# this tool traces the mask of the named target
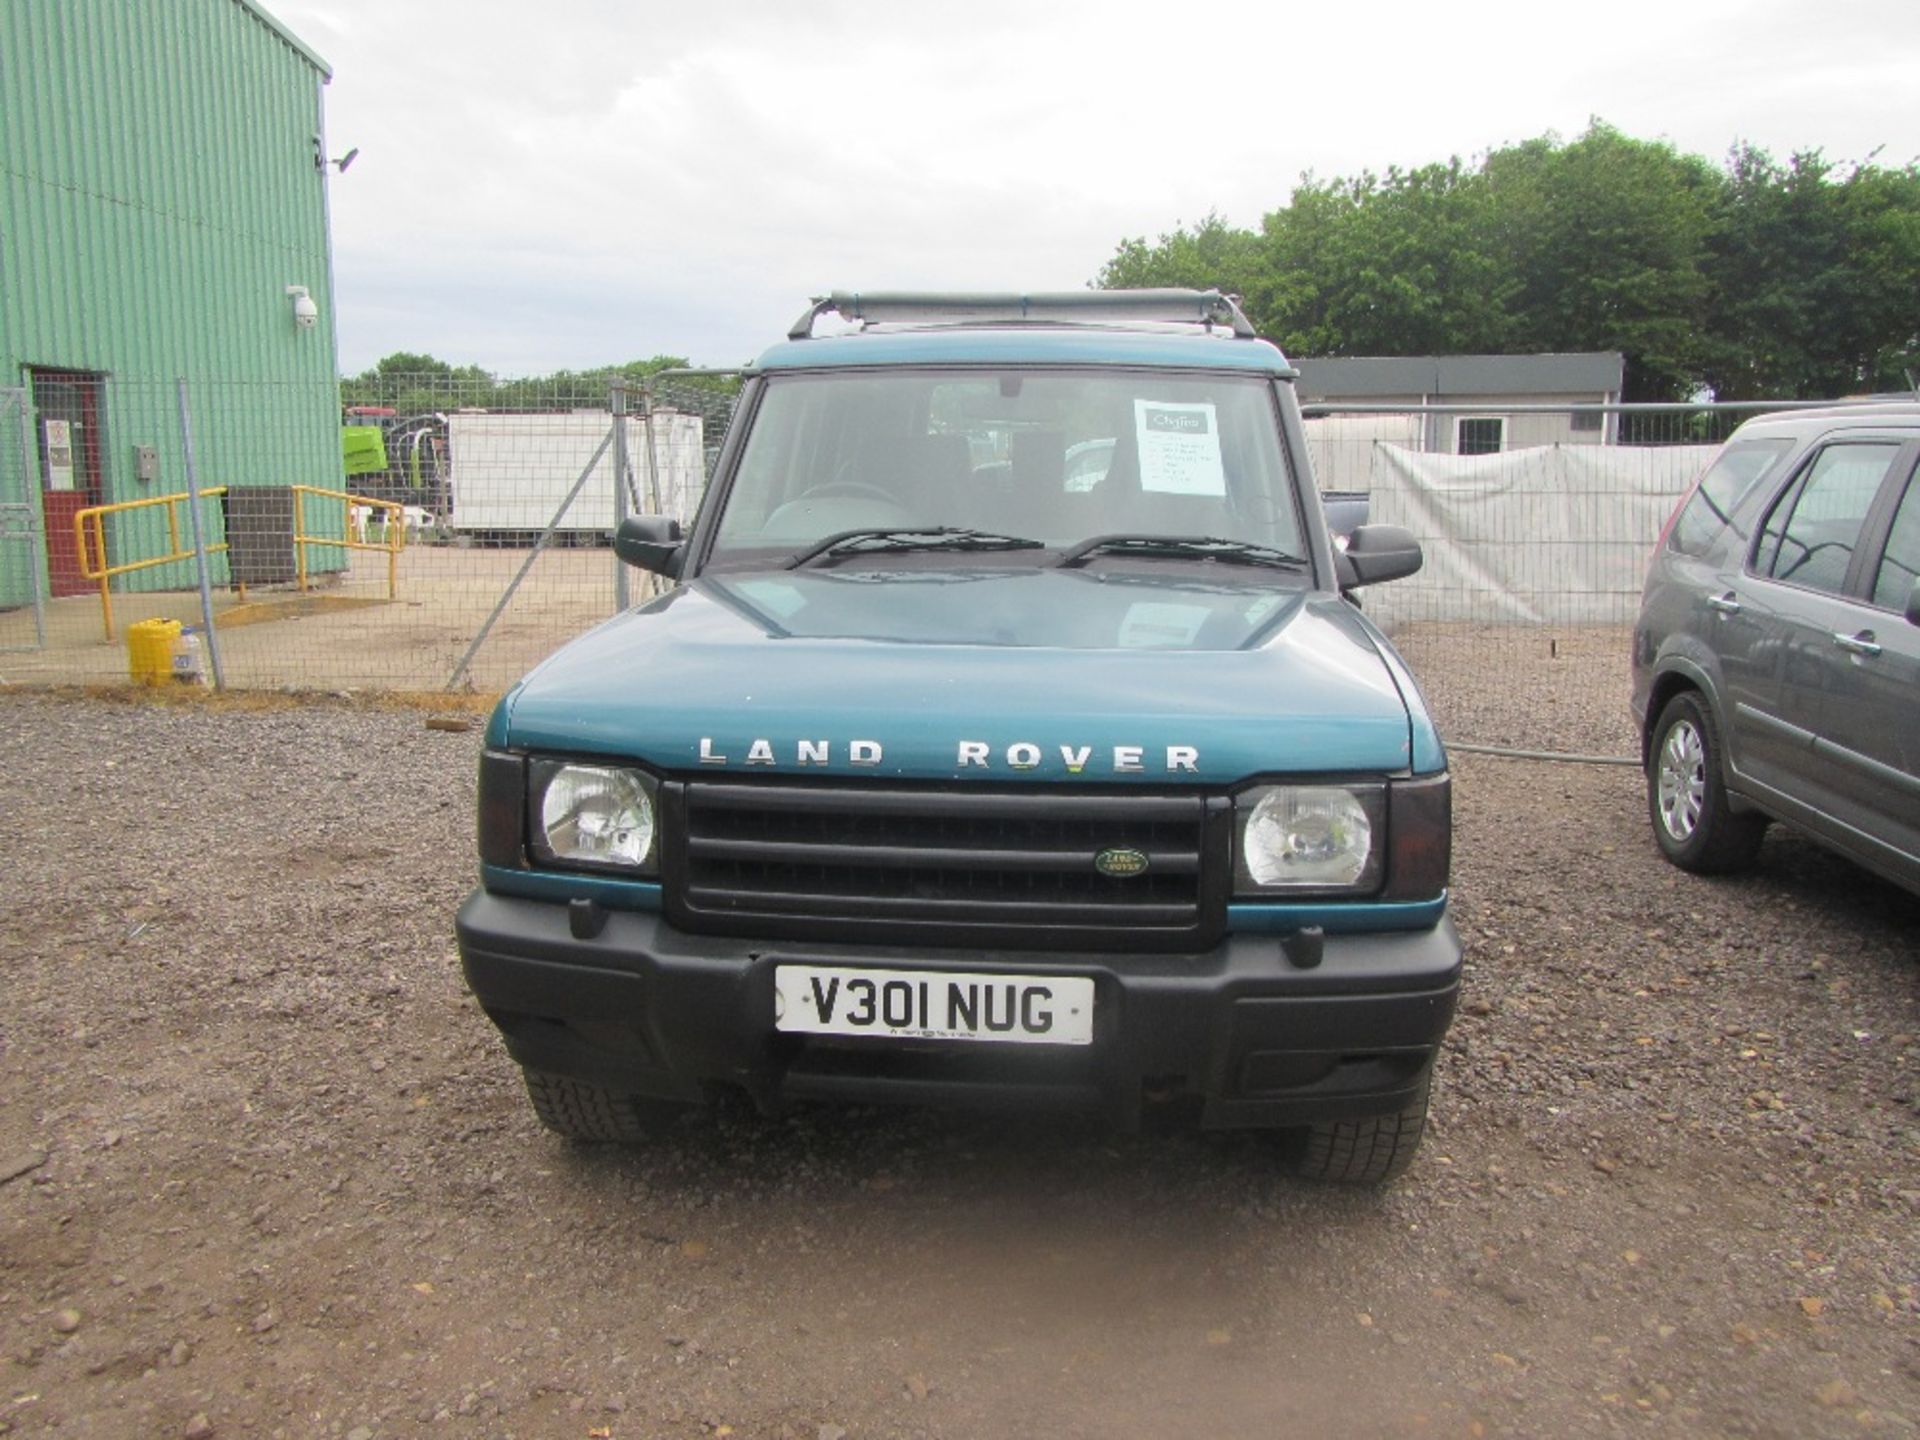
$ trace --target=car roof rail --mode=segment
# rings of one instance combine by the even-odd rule
[[[1161,288],[1027,293],[837,292],[816,299],[789,329],[789,340],[813,339],[813,325],[821,315],[832,314],[866,325],[998,325],[1012,323],[1115,325],[1186,325],[1227,326],[1238,338],[1257,338],[1236,297],[1214,290]]]

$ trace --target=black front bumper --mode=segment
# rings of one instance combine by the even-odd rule
[[[467,982],[520,1064],[631,1094],[697,1100],[717,1086],[737,1087],[767,1109],[795,1099],[991,1103],[1100,1109],[1122,1126],[1136,1123],[1147,1098],[1198,1099],[1204,1127],[1286,1126],[1400,1110],[1413,1101],[1455,1011],[1461,948],[1449,919],[1429,930],[1326,935],[1319,965],[1297,966],[1277,936],[1235,934],[1205,952],[1190,954],[1069,953],[779,942],[688,934],[655,913],[610,911],[592,938],[575,938],[565,904],[474,891],[457,914],[457,933]],[[782,962],[1091,976],[1096,984],[1094,1043],[1072,1047],[830,1038],[774,1030],[774,968]]]

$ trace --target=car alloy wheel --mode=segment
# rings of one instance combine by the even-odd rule
[[[1671,862],[1683,869],[1704,874],[1728,873],[1748,866],[1755,860],[1769,819],[1749,805],[1737,808],[1725,785],[1719,728],[1702,695],[1684,690],[1669,699],[1651,733],[1646,789],[1651,825],[1658,846]]]
[[[1706,783],[1705,752],[1699,732],[1689,720],[1681,719],[1670,728],[1660,754],[1657,784],[1657,800],[1662,825],[1675,841],[1684,842],[1691,838],[1698,825],[1703,808]]]

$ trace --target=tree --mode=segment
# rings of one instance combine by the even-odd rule
[[[1706,273],[1715,204],[1724,180],[1706,161],[1680,154],[1667,144],[1634,140],[1597,121],[1572,145],[1539,140],[1493,152],[1483,164],[1496,231],[1491,241],[1498,266],[1513,278],[1509,343],[1517,351],[1621,351],[1626,357],[1625,396],[1637,400],[1679,400],[1690,394],[1703,370],[1710,284]]]
[[[1486,250],[1486,187],[1458,162],[1322,184],[1305,177],[1285,209],[1266,216],[1262,231],[1268,257],[1267,285],[1255,292],[1254,302],[1270,332],[1290,351],[1320,355],[1454,353],[1500,349],[1506,333],[1504,298],[1513,285]]]
[[[476,366],[456,367],[426,353],[394,352],[359,375],[341,379],[342,405],[388,407],[404,415],[431,413],[466,404],[486,404],[487,400],[464,398],[471,395],[489,396],[496,384],[492,375]]]
[[[665,355],[582,371],[560,370],[541,376],[501,380],[479,366],[455,366],[424,353],[394,352],[357,376],[341,379],[342,404],[389,407],[404,415],[426,414],[467,407],[495,410],[543,410],[605,407],[614,381],[624,379],[635,387],[662,371],[688,367],[685,357]],[[736,378],[720,377],[688,377],[673,383],[731,395],[739,390]]]
[[[1756,147],[1740,146],[1732,154],[1714,242],[1713,299],[1715,345],[1706,368],[1706,381],[1720,398],[1817,398],[1913,386],[1907,374],[1920,360],[1920,171],[1854,166],[1840,172],[1817,151],[1794,154],[1784,167]]]
[[[1094,282],[1096,289],[1176,287],[1203,289],[1216,288],[1227,294],[1244,295],[1250,291],[1260,260],[1258,239],[1252,232],[1232,227],[1220,216],[1211,212],[1196,225],[1162,234],[1156,244],[1149,246],[1143,237],[1124,240]]]
[[[1258,232],[1235,229],[1216,215],[1148,242],[1124,240],[1095,280],[1099,286],[1212,285],[1239,293],[1254,324],[1294,355],[1334,355],[1619,350],[1626,360],[1627,399],[1685,399],[1705,385],[1724,398],[1821,396],[1911,387],[1920,352],[1920,167],[1832,166],[1813,150],[1781,166],[1751,146],[1737,148],[1724,168],[1660,142],[1635,140],[1597,120],[1571,144],[1550,135],[1493,150],[1472,167],[1459,161],[1322,182],[1304,175],[1284,206],[1265,216]]]
[[[1920,162],[1896,170],[1863,165],[1852,168],[1840,191],[1857,284],[1852,293],[1855,330],[1847,337],[1853,346],[1851,374],[1860,387],[1880,391],[1920,391],[1920,251]]]

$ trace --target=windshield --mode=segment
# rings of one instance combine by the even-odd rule
[[[1202,537],[1305,554],[1270,386],[1259,377],[1132,371],[997,370],[892,370],[770,377],[727,501],[709,563],[726,568],[782,564],[846,534],[928,532],[929,544],[907,539],[835,550],[833,560],[935,556],[925,563],[1031,565],[1100,536]],[[955,543],[941,532],[981,532],[1009,544]],[[1207,552],[1191,551],[1178,557],[1204,561]]]

